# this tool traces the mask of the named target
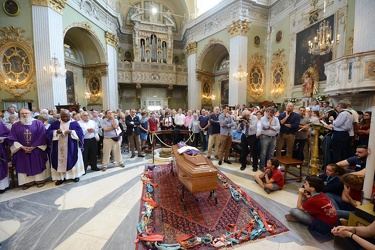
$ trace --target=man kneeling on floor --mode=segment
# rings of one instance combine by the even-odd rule
[[[336,210],[332,203],[324,193],[322,193],[324,185],[324,181],[316,176],[307,176],[306,181],[303,187],[299,189],[299,194],[297,204],[297,208],[290,208],[290,214],[286,214],[285,217],[288,221],[295,222],[300,222],[309,226],[308,229],[310,232],[318,241],[323,242],[332,239],[331,229],[338,224],[338,215]]]
[[[267,161],[267,165],[264,172],[254,176],[256,182],[270,195],[271,191],[281,190],[284,184],[284,179],[283,175],[279,169],[278,170],[279,164],[279,160],[275,158],[271,158],[271,159]]]

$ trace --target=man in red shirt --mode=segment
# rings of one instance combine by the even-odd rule
[[[295,222],[300,222],[309,226],[309,231],[315,236],[326,236],[328,241],[332,237],[331,230],[334,226],[338,225],[338,215],[336,210],[332,203],[324,193],[322,193],[324,185],[324,181],[316,176],[307,176],[306,181],[303,187],[299,189],[299,194],[297,204],[297,208],[290,208],[290,214],[286,214],[285,217],[288,221]]]
[[[267,165],[264,172],[260,173],[259,175],[255,175],[254,177],[256,181],[268,194],[272,191],[281,190],[284,184],[284,179],[283,175],[279,169],[278,170],[279,165],[279,161],[275,158],[271,158],[271,159],[267,161]]]

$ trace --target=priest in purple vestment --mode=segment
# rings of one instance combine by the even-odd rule
[[[9,183],[8,172],[9,168],[8,167],[8,159],[7,154],[5,149],[5,145],[9,132],[10,132],[8,128],[0,121],[0,194],[5,192],[5,189],[9,187]]]
[[[11,152],[13,157],[12,161],[18,175],[18,184],[24,186],[21,188],[25,190],[36,183],[38,187],[42,187],[49,174],[48,169],[48,163],[46,149],[47,148],[46,131],[43,124],[38,120],[33,119],[30,110],[24,108],[19,111],[20,121],[13,124],[8,140],[11,147]]]
[[[80,181],[79,177],[85,173],[82,153],[84,140],[84,134],[82,129],[78,122],[71,119],[70,112],[64,109],[61,109],[60,114],[60,120],[53,122],[47,130],[47,139],[52,142],[51,155],[51,163],[52,167],[51,170],[52,180],[56,180],[56,185],[61,185],[65,180],[72,179],[76,182]]]

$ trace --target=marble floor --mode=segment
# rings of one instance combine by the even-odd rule
[[[91,169],[78,183],[66,182],[58,187],[52,182],[48,182],[43,188],[32,187],[26,190],[19,188],[11,189],[0,195],[0,249],[35,250],[59,249],[64,250],[78,249],[83,250],[105,249],[122,250],[135,249],[136,227],[138,223],[142,185],[139,179],[145,164],[152,162],[151,156],[131,159],[129,154],[123,154],[123,158],[126,168],[120,168],[115,165],[109,167],[106,172],[91,172]],[[241,172],[239,163],[234,163],[230,165],[225,163],[217,167],[233,181],[242,187],[251,197],[257,201],[290,229],[290,232],[284,234],[236,247],[236,249],[326,249],[338,249],[332,241],[320,243],[313,238],[308,231],[306,226],[286,221],[284,215],[291,207],[295,207],[297,198],[297,190],[301,184],[293,181],[287,182],[283,190],[268,194],[255,183],[251,166]],[[212,161],[217,165],[217,160]]]

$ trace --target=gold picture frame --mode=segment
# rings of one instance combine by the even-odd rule
[[[10,16],[14,17],[19,15],[20,11],[20,7],[17,1],[13,0],[4,0],[3,4],[2,6],[5,13],[9,16]]]
[[[283,37],[283,32],[280,30],[276,32],[275,39],[276,43],[280,43],[282,41]]]

